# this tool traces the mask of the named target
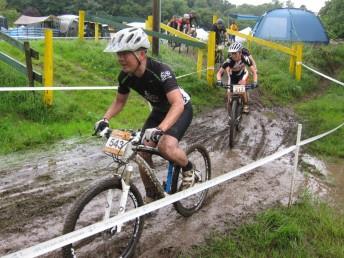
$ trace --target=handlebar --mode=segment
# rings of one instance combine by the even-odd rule
[[[243,86],[239,84],[229,84],[227,85],[219,85],[218,87],[224,88],[225,89],[229,89],[231,93],[232,91],[233,93],[233,88],[236,86],[240,86],[238,85]],[[245,90],[250,90],[256,88],[258,88],[258,84],[253,83],[244,85],[245,86]]]
[[[131,130],[126,129],[122,130],[118,130],[119,133],[126,133],[124,132],[130,133],[130,134],[129,138],[126,138],[126,139],[131,147],[129,149],[136,152],[137,151],[142,151],[161,156],[161,154],[157,148],[155,147],[146,146],[141,143],[141,131],[139,130]],[[97,135],[103,138],[109,139],[112,134],[113,131],[117,131],[116,129],[112,129],[107,127],[101,132],[97,133]],[[121,160],[118,155],[119,154],[116,154],[112,156],[114,157],[115,156],[116,158],[117,163]],[[121,147],[119,148],[121,148],[128,144],[126,144]]]

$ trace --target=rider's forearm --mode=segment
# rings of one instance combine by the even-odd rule
[[[184,104],[182,101],[181,103],[177,102],[177,103],[172,104],[166,116],[162,122],[160,123],[158,127],[164,132],[165,132],[174,125],[184,111]]]
[[[222,78],[222,76],[223,72],[219,71],[218,71],[216,76],[217,78],[217,80],[221,80]]]
[[[109,120],[113,117],[117,115],[123,108],[127,100],[128,96],[129,95],[126,95],[118,94],[116,98],[109,107],[105,114],[104,113],[104,118],[108,119]]]
[[[250,69],[253,75],[253,81],[256,82],[258,81],[258,77],[256,67],[252,66],[251,65]]]
[[[105,118],[109,120],[113,117],[117,115],[123,108],[124,105],[122,105],[118,103],[117,104],[115,100],[110,106],[104,115],[104,119]]]

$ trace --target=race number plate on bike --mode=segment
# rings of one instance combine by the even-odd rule
[[[244,93],[246,90],[245,85],[233,85],[233,93]]]
[[[114,130],[106,143],[104,150],[104,152],[114,154],[118,156],[122,156],[124,152],[128,142],[131,138],[131,134],[128,132],[116,130]]]

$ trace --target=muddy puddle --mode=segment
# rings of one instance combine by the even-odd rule
[[[112,162],[110,158],[102,153],[103,140],[89,137],[61,142],[45,150],[0,156],[0,256],[20,250],[53,238],[61,234],[64,217],[72,202],[94,181],[109,174]],[[264,166],[211,189],[205,205],[199,212],[188,218],[181,217],[171,205],[157,211],[146,220],[144,230],[136,252],[136,257],[176,257],[177,254],[203,242],[214,231],[227,232],[258,212],[280,203],[287,204],[293,167],[293,154],[289,154]],[[277,108],[273,109],[263,108],[258,102],[252,106],[252,112],[243,118],[237,144],[231,151],[228,147],[228,128],[225,110],[221,108],[207,112],[195,118],[182,143],[183,147],[192,143],[202,143],[210,153],[212,165],[212,172],[214,177],[235,169],[271,154],[278,150],[294,144],[297,125],[290,110]],[[296,175],[295,188],[298,193],[310,185],[313,192],[321,192],[322,182],[316,175],[309,177],[302,173],[301,169]],[[59,252],[52,252],[45,257],[59,257]],[[138,177],[134,181],[139,183],[139,189],[143,189]],[[158,176],[162,178],[165,174],[165,168]],[[337,181],[344,180],[341,175]]]
[[[334,205],[344,211],[344,162],[343,160],[335,163],[331,162],[327,162],[326,164],[329,174],[330,178],[329,179],[330,183],[333,187],[330,188],[331,196],[333,196],[333,199]]]

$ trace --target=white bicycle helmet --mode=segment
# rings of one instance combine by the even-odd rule
[[[140,28],[126,28],[117,32],[111,39],[108,45],[107,46],[104,50],[104,52],[117,53],[117,52],[130,51],[135,51],[141,48],[145,48],[146,49],[150,48],[150,44],[146,33]]]
[[[232,43],[229,47],[228,52],[230,53],[234,53],[242,50],[243,48],[242,44],[239,42],[236,42]]]

